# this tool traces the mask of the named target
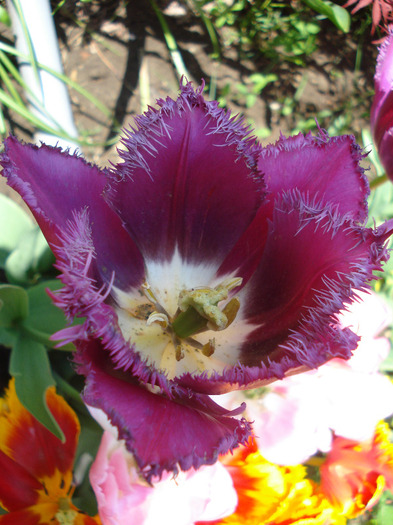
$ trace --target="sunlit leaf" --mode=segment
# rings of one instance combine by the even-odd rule
[[[35,273],[39,273],[39,266],[41,261],[48,249],[47,242],[38,226],[24,234],[21,238],[17,246],[6,260],[5,264],[5,268],[8,279],[12,282],[26,284],[35,280]]]
[[[45,347],[41,344],[31,339],[26,334],[21,333],[18,337],[11,353],[9,372],[15,379],[15,385],[17,396],[24,407],[43,425],[58,438],[64,441],[64,434],[48,408],[46,401],[46,392],[47,388],[55,384],[51,371],[49,361]]]
[[[351,19],[350,14],[342,7],[327,0],[303,0],[304,3],[319,13],[325,16],[341,30],[346,33],[349,33]]]
[[[12,200],[8,197],[0,193],[0,224],[7,224],[7,227],[0,228],[0,255],[0,266],[4,267],[5,258],[11,251],[15,249],[22,235],[26,232],[32,229],[33,225],[32,221],[25,211]]]

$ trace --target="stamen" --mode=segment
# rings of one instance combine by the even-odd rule
[[[207,344],[203,345],[202,352],[206,357],[210,357],[214,353],[215,349],[215,338],[211,339],[210,338]]]
[[[151,302],[155,304],[157,303],[157,300],[152,291],[149,284],[146,282],[142,284],[141,289],[142,287],[142,291],[146,298]]]
[[[163,313],[156,312],[152,312],[154,313],[151,313],[146,321],[146,323],[148,326],[155,322],[159,324],[165,329],[167,328],[169,324],[169,320],[167,315]]]
[[[184,350],[181,344],[177,344],[175,350],[175,356],[177,361],[179,361],[184,358]]]

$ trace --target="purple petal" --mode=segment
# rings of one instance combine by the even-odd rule
[[[377,61],[376,72],[374,77],[375,91],[371,112],[371,126],[374,131],[376,127],[376,122],[380,114],[386,98],[393,89],[393,33],[391,32],[384,40],[379,50]]]
[[[367,289],[367,284],[373,277],[372,272],[381,269],[382,262],[388,260],[388,251],[385,246],[385,241],[393,232],[393,219],[375,230],[363,228],[347,218],[343,218],[335,211],[326,207],[313,207],[296,193],[287,195],[276,207],[261,262],[255,273],[239,295],[242,306],[240,321],[254,327],[241,345],[239,364],[227,369],[222,373],[193,375],[185,374],[176,380],[183,386],[205,394],[223,393],[236,388],[253,388],[301,371],[317,367],[333,357],[349,358],[358,344],[358,337],[350,329],[341,327],[337,314],[356,297],[356,290]]]
[[[364,157],[353,136],[344,136],[329,138],[322,130],[317,138],[308,133],[305,137],[300,133],[296,136],[287,138],[283,136],[274,144],[263,149],[258,164],[258,168],[264,176],[268,191],[272,193],[272,202],[278,194],[296,189],[301,192],[309,195],[311,201],[315,198],[320,202],[337,208],[341,215],[350,214],[355,219],[361,221],[367,219],[367,197],[369,192],[367,180],[358,162]]]
[[[120,220],[101,197],[106,181],[105,173],[94,166],[87,163],[80,157],[63,152],[59,149],[44,145],[37,147],[30,144],[22,144],[13,137],[9,137],[5,142],[5,152],[2,156],[3,175],[8,178],[8,184],[19,192],[28,205],[52,248],[59,244],[58,234],[66,228],[67,222],[72,216],[72,211],[88,210],[92,241],[96,256],[94,263],[96,272],[104,282],[109,282],[114,271],[116,284],[123,289],[140,282],[143,275],[143,260],[138,250],[123,227]]]
[[[371,115],[370,119],[374,142],[377,149],[382,164],[389,178],[393,180],[393,141],[392,137],[393,133],[393,33],[391,32],[386,38],[379,50],[377,62],[376,73],[374,77],[375,93],[371,110]]]
[[[262,200],[264,187],[256,167],[257,148],[252,137],[248,138],[249,131],[240,120],[236,120],[219,108],[216,102],[206,102],[201,95],[201,88],[195,92],[187,83],[176,102],[169,98],[159,102],[161,108],[157,110],[150,108],[148,112],[136,119],[137,129],[129,132],[123,141],[124,149],[119,152],[125,162],[116,166],[112,173],[113,181],[107,195],[110,204],[123,220],[127,229],[147,260],[169,260],[178,248],[182,260],[209,263],[216,260],[218,266],[254,217]]]
[[[94,341],[79,346],[76,359],[82,363],[79,371],[87,376],[84,400],[88,405],[104,410],[119,431],[119,438],[125,440],[128,450],[133,453],[139,467],[148,480],[164,471],[188,470],[192,467],[197,468],[204,464],[213,464],[218,458],[218,454],[223,454],[246,442],[251,433],[250,425],[243,419],[238,420],[232,417],[240,410],[229,412],[212,401],[209,397],[190,393],[177,393],[173,400],[159,394],[151,392],[124,374],[113,370],[98,342]]]
[[[368,281],[373,278],[372,271],[381,269],[381,262],[387,260],[388,256],[384,243],[393,230],[393,221],[388,223],[380,229],[373,230],[360,227],[347,218],[341,218],[334,209],[308,202],[301,195],[287,194],[281,203],[277,203],[268,238],[261,263],[244,292],[248,300],[243,316],[254,325],[261,325],[249,337],[243,348],[241,360],[244,364],[256,365],[261,359],[265,362],[275,360],[287,350],[296,356],[301,366],[316,367],[332,357],[350,357],[350,351],[356,347],[356,340],[349,332],[340,330],[335,314],[354,297],[354,291],[364,289]]]
[[[393,98],[393,90],[387,94],[378,112],[373,114],[372,126],[374,143],[377,149],[380,160],[389,178],[393,181]]]

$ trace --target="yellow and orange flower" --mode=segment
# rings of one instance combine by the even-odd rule
[[[285,525],[289,524],[306,525],[324,525],[328,524],[343,525],[347,522],[346,518],[338,513],[319,489],[318,485],[306,476],[306,468],[301,465],[284,467],[268,462],[261,454],[254,443],[250,442],[247,447],[237,450],[233,456],[226,456],[223,461],[232,477],[238,497],[238,504],[235,513],[221,520],[213,522],[217,525]],[[201,521],[198,525],[202,525]]]
[[[386,423],[380,422],[377,426],[373,439],[360,443],[339,437],[334,438],[332,449],[329,454],[326,461],[321,468],[321,484],[324,492],[338,510],[350,518],[353,518],[372,508],[377,502],[385,489],[393,490],[393,445],[389,439],[390,430]]]
[[[62,397],[57,395],[54,388],[47,389],[46,400],[49,408],[65,435],[65,443],[61,442],[34,418],[22,405],[16,395],[14,381],[11,381],[5,396],[0,402],[0,506],[9,513],[0,516],[0,525],[14,525],[18,523],[25,525],[51,524],[56,525],[97,525],[97,520],[83,513],[74,506],[71,500],[73,491],[72,470],[80,429],[79,422],[75,414]]]

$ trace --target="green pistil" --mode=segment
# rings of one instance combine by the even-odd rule
[[[176,335],[181,339],[187,338],[198,333],[208,330],[213,330],[217,331],[225,329],[234,319],[239,308],[240,304],[237,298],[233,298],[222,311],[218,306],[219,302],[227,299],[230,290],[240,285],[242,281],[241,277],[226,280],[215,288],[204,288],[188,290],[184,290],[180,293],[179,300],[179,307],[181,311],[177,316],[172,323],[172,328]]]
[[[205,330],[207,328],[208,320],[204,317],[199,314],[192,306],[189,306],[187,310],[180,313],[172,323],[172,328],[175,333],[178,337],[183,339]]]

